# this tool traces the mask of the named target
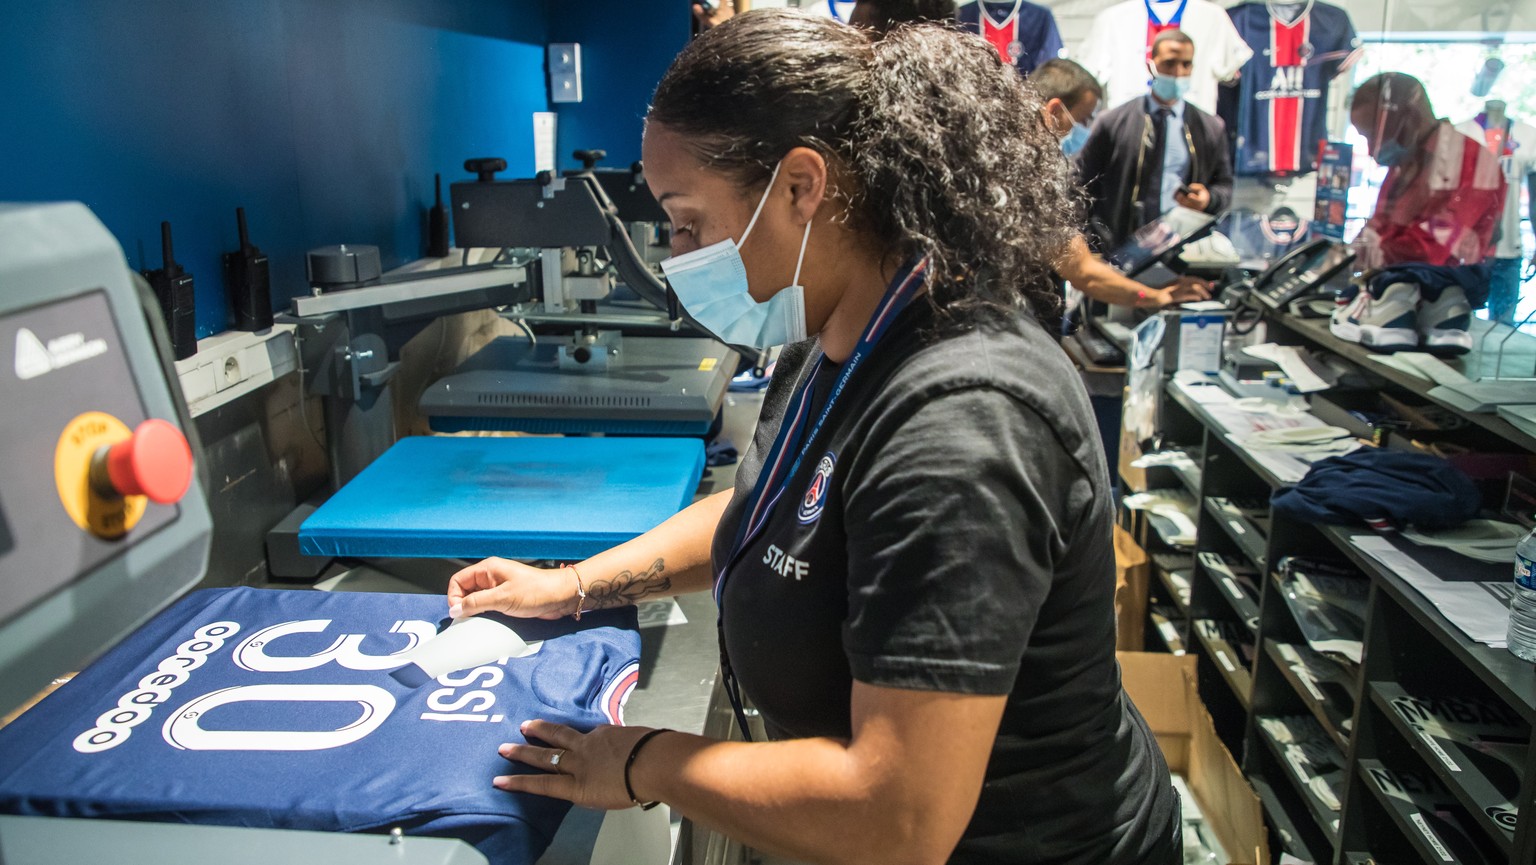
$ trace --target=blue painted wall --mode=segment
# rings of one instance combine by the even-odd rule
[[[549,12],[551,42],[580,42],[582,47],[584,102],[557,106],[561,167],[577,167],[569,155],[574,149],[607,149],[606,167],[625,167],[639,159],[644,115],[657,82],[690,37],[691,5],[687,0],[590,0],[584,3],[550,1]]]
[[[218,255],[237,246],[233,208],[245,206],[254,240],[272,259],[274,299],[281,305],[304,288],[303,251],[338,242],[378,244],[387,268],[420,256],[433,172],[459,180],[465,157],[500,154],[523,176],[532,170],[531,112],[547,109],[543,46],[550,37],[545,0],[48,0],[0,4],[0,201],[82,199],[120,240],[133,267],[160,267],[159,222],[172,221],[178,259],[197,279],[199,337],[224,329],[227,315]]]

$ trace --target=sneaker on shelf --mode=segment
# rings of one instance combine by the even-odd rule
[[[1391,352],[1417,349],[1419,342],[1419,336],[1417,308],[1420,300],[1420,292],[1417,283],[1404,282],[1387,285],[1379,297],[1371,290],[1361,290],[1354,299],[1335,311],[1330,323],[1330,331],[1341,339],[1356,343],[1379,352]]]
[[[1473,341],[1469,331],[1472,311],[1464,291],[1460,286],[1450,286],[1440,290],[1438,298],[1431,300],[1426,296],[1418,311],[1418,328],[1424,350],[1437,355],[1461,355],[1471,350]]]

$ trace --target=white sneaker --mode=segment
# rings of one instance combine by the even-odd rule
[[[1443,288],[1435,301],[1425,300],[1419,309],[1417,325],[1423,347],[1428,352],[1439,355],[1461,355],[1471,350],[1473,342],[1470,332],[1471,308],[1463,289],[1457,285]]]
[[[1330,331],[1341,340],[1358,343],[1360,338],[1359,333],[1358,317],[1369,298],[1368,292],[1362,288],[1351,299],[1339,301],[1330,318]]]
[[[1420,292],[1417,283],[1404,282],[1388,285],[1377,298],[1370,290],[1361,290],[1351,302],[1335,311],[1330,324],[1330,331],[1340,339],[1358,343],[1379,352],[1393,352],[1401,350],[1416,350],[1419,344],[1419,334],[1417,308],[1420,301]]]

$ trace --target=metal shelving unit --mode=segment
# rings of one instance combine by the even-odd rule
[[[1189,489],[1201,498],[1188,605],[1178,601],[1174,583],[1154,564],[1153,590],[1165,598],[1166,627],[1182,634],[1182,647],[1199,659],[1200,692],[1222,738],[1240,761],[1264,808],[1274,848],[1318,863],[1445,862],[1536,864],[1536,749],[1529,732],[1536,727],[1536,668],[1506,652],[1470,641],[1409,583],[1350,542],[1368,529],[1297,523],[1254,507],[1285,485],[1265,465],[1234,442],[1204,406],[1170,383],[1163,404],[1163,430],[1177,446],[1200,457],[1197,470],[1159,472],[1156,485]],[[1327,691],[1295,669],[1306,637],[1280,592],[1273,573],[1287,555],[1323,559],[1353,567],[1369,585],[1360,663],[1324,664]],[[1486,746],[1428,738],[1396,707],[1456,698],[1472,700],[1516,724],[1525,737],[1515,760],[1505,759],[1488,778]],[[1336,793],[1341,807],[1335,811],[1293,773],[1281,745],[1266,734],[1257,719],[1269,716],[1315,717],[1347,763]],[[1276,339],[1333,352],[1381,378],[1388,391],[1407,391],[1426,400],[1429,385],[1365,359],[1365,350],[1333,339],[1323,324],[1281,318],[1271,332]],[[1472,446],[1498,440],[1507,450],[1536,452],[1536,441],[1495,416],[1469,417]],[[1216,562],[1241,562],[1253,567],[1257,598]],[[1254,637],[1252,651],[1245,652],[1225,637],[1245,633]],[[1149,646],[1156,650],[1162,641],[1149,635]],[[1424,801],[1441,810],[1425,812]]]

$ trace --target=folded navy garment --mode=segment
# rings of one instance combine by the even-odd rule
[[[1377,529],[1412,525],[1426,529],[1453,528],[1476,516],[1481,504],[1481,495],[1469,477],[1443,459],[1424,454],[1363,448],[1352,453],[1315,462],[1308,474],[1294,487],[1277,491],[1272,498],[1273,511],[1299,521],[1329,524],[1353,524],[1364,522]]]
[[[1387,286],[1397,283],[1410,282],[1418,284],[1423,298],[1432,302],[1438,300],[1441,292],[1445,287],[1458,286],[1462,288],[1472,309],[1479,309],[1485,306],[1488,297],[1491,274],[1490,264],[1445,266],[1420,263],[1404,263],[1384,268],[1369,279],[1369,286],[1374,296],[1380,297]]]

